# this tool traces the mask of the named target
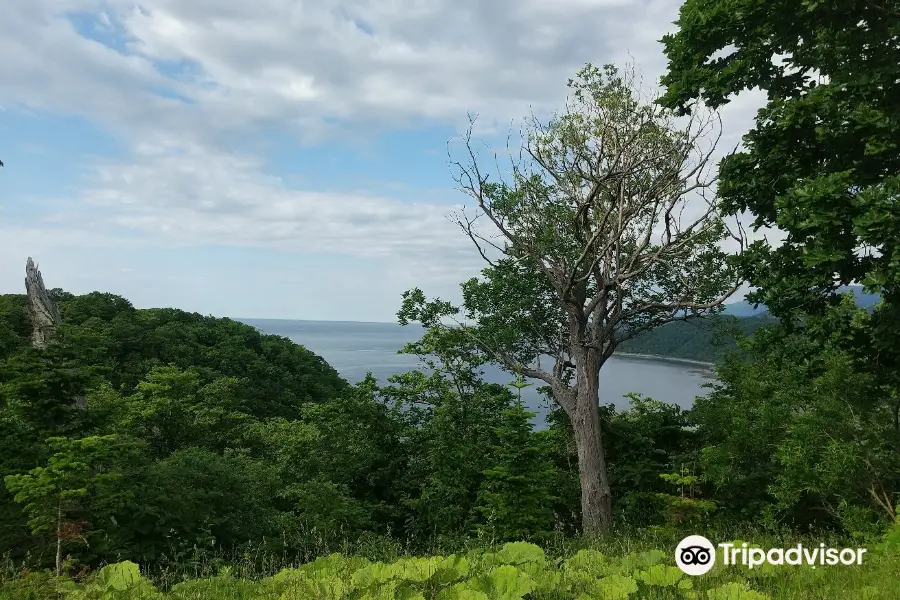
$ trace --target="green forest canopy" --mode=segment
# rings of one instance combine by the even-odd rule
[[[167,308],[153,309],[135,309],[128,300],[112,294],[96,292],[78,296],[52,289],[51,293],[60,303],[64,324],[78,328],[81,336],[88,336],[96,356],[102,357],[97,367],[113,388],[123,393],[132,393],[138,384],[153,368],[170,365],[196,371],[202,382],[209,383],[220,377],[235,377],[253,388],[250,413],[257,417],[297,417],[297,407],[306,402],[325,400],[347,390],[350,385],[319,356],[286,338],[261,333],[252,327],[227,318],[219,318]],[[1,295],[0,300],[0,358],[6,358],[17,349],[30,343],[31,328],[25,295]]]
[[[57,539],[70,564],[91,567],[125,557],[156,569],[183,568],[201,551],[211,556],[254,550],[257,557],[290,556],[307,561],[344,544],[376,539],[415,551],[466,546],[471,539],[547,541],[555,533],[570,536],[578,532],[579,487],[571,431],[558,413],[550,413],[548,430],[534,431],[511,386],[484,383],[464,362],[431,374],[411,370],[380,387],[370,379],[352,387],[318,356],[287,339],[260,333],[245,324],[171,309],[136,309],[123,297],[95,292],[78,297],[53,289],[66,323],[58,330],[59,342],[39,352],[32,349],[24,295],[0,295],[0,478],[0,549],[30,565],[49,566]],[[839,355],[799,361],[810,349],[805,339],[762,326],[746,346],[747,353],[727,355],[716,369],[722,385],[692,411],[635,395],[629,411],[600,410],[609,451],[610,480],[618,518],[631,525],[672,524],[700,517],[718,524],[755,523],[763,511],[796,525],[879,529],[868,491],[874,477],[890,479],[893,467],[888,455],[873,473],[836,464],[828,486],[813,496],[796,493],[810,467],[826,463],[812,453],[807,461],[784,463],[785,449],[816,442],[800,422],[790,429],[772,427],[797,418],[793,406],[773,403],[773,389],[801,403],[813,392],[822,410],[801,414],[805,420],[822,418],[822,427],[843,428],[841,404],[849,394],[871,394],[868,381],[849,373]],[[696,351],[717,329],[677,323],[694,337],[661,329],[652,353]],[[849,512],[838,520],[820,508],[838,495]],[[75,395],[87,396],[87,411],[72,410]],[[887,439],[883,428],[865,430],[872,439]],[[690,497],[682,498],[682,481],[692,481]],[[746,448],[748,430],[755,444]]]

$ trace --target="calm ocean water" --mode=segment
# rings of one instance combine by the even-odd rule
[[[402,345],[421,338],[422,328],[416,325],[403,326],[389,323],[372,323],[255,319],[240,319],[266,333],[286,337],[321,356],[350,382],[360,381],[370,370],[379,381],[384,382],[392,375],[420,367],[416,356],[397,354]],[[695,397],[704,394],[703,384],[709,381],[707,373],[697,367],[681,363],[624,357],[612,357],[601,370],[601,404],[611,403],[626,409],[629,403],[624,394],[635,392],[687,408],[691,406]],[[540,427],[547,409],[546,401],[531,387],[522,391],[528,408],[537,414],[535,421]],[[497,368],[488,366],[485,370],[485,380],[497,383],[508,383],[515,378]]]

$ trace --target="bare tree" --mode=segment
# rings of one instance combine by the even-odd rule
[[[56,341],[56,330],[62,321],[61,313],[56,303],[51,297],[45,286],[41,273],[33,261],[31,257],[27,257],[25,284],[28,300],[28,306],[32,328],[32,347],[43,349]],[[73,405],[80,410],[85,410],[87,406],[86,396],[77,395],[73,397]]]
[[[55,329],[62,319],[57,305],[50,297],[46,289],[40,272],[37,268],[31,257],[27,258],[25,284],[28,300],[28,305],[33,329],[32,338],[33,347],[44,348],[52,340]]]
[[[673,114],[642,97],[633,71],[621,76],[615,68],[587,65],[569,85],[573,92],[565,111],[543,124],[533,116],[523,129],[521,149],[504,172],[493,152],[498,178],[489,177],[472,141],[472,127],[465,136],[465,159],[452,161],[461,188],[478,205],[474,215],[463,210],[454,217],[490,266],[483,272],[494,283],[493,307],[479,300],[473,283],[463,284],[468,324],[457,323],[475,338],[487,356],[509,370],[545,382],[572,423],[578,454],[583,529],[588,534],[606,528],[612,520],[611,497],[598,414],[601,369],[622,341],[672,321],[699,318],[713,313],[741,284],[722,245],[729,242],[739,251],[744,248],[744,234],[738,223],[729,227],[711,192],[715,183],[713,154],[722,130],[717,116],[710,114],[679,123]],[[526,307],[509,286],[530,276],[541,281]],[[517,274],[499,286],[499,273],[512,269]],[[434,309],[421,322],[438,327]]]

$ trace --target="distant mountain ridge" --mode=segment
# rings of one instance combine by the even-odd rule
[[[769,314],[767,309],[763,304],[756,307],[752,304],[744,300],[732,303],[727,303],[725,306],[724,314],[738,317],[746,317],[759,316]],[[858,305],[862,308],[870,308],[880,301],[880,295],[867,293],[863,290],[862,286],[856,285],[850,285],[839,288],[840,293],[852,292],[856,297]]]
[[[725,351],[737,348],[734,338],[734,332],[740,331],[743,335],[750,335],[758,328],[777,322],[774,318],[764,313],[755,316],[741,317],[730,315],[697,320],[688,322],[682,321],[671,322],[643,333],[622,343],[617,350],[623,353],[637,354],[714,363]]]
[[[769,315],[765,306],[754,307],[750,302],[742,301],[726,304],[723,317],[687,322],[673,322],[643,333],[636,337],[626,341],[619,346],[621,352],[671,358],[686,359],[705,362],[715,362],[726,350],[737,348],[733,335],[727,331],[739,331],[745,335],[749,335],[759,328],[776,322],[775,318]],[[841,291],[854,293],[859,307],[869,309],[881,299],[878,295],[866,293],[861,286],[844,286]]]

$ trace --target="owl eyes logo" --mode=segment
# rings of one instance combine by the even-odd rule
[[[702,575],[711,570],[715,563],[715,549],[713,544],[705,537],[696,535],[685,537],[676,547],[675,556],[675,560],[678,567],[685,573],[692,576]]]
[[[681,559],[684,564],[689,565],[704,565],[708,563],[711,558],[710,549],[700,546],[691,546],[683,549],[681,553]]]

